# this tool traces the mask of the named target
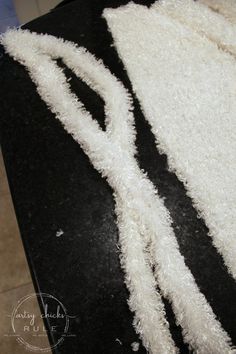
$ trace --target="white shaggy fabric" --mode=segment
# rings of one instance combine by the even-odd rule
[[[1,40],[10,55],[27,67],[40,95],[62,123],[64,127],[84,149],[94,166],[108,181],[114,191],[122,251],[122,264],[126,273],[126,282],[130,292],[130,307],[135,313],[135,327],[140,334],[147,349],[152,353],[164,353],[168,354],[177,352],[170,335],[165,318],[163,304],[159,295],[155,289],[155,282],[149,263],[155,265],[155,274],[163,294],[171,300],[177,320],[182,326],[185,340],[199,353],[205,354],[209,353],[230,353],[230,339],[214,316],[211,308],[197,286],[179,251],[177,242],[171,227],[171,221],[168,213],[152,184],[139,168],[134,156],[135,151],[134,142],[133,116],[131,110],[129,97],[123,86],[110,73],[106,68],[85,50],[51,36],[40,36],[24,31],[8,31]],[[107,131],[103,132],[75,96],[71,92],[63,73],[52,60],[58,57],[90,86],[103,97],[106,104],[105,108]],[[143,7],[130,6],[124,12],[140,10],[143,17]],[[107,12],[107,18],[114,18],[113,13]],[[146,19],[144,15],[143,22],[146,27]],[[129,15],[126,20],[132,21]],[[135,15],[135,20],[141,19]]]
[[[105,10],[105,16],[115,41],[119,53],[125,64],[135,91],[141,103],[146,117],[150,123],[159,149],[167,154],[170,168],[176,172],[178,176],[184,183],[198,210],[205,219],[215,246],[223,256],[226,264],[232,275],[236,278],[236,175],[236,122],[235,118],[236,108],[235,92],[236,86],[236,63],[233,57],[219,50],[214,43],[192,31],[177,21],[164,15],[153,9],[149,10],[141,6],[130,5],[116,10]],[[137,42],[137,31],[139,34]]]
[[[7,32],[3,38],[2,42],[8,53],[27,67],[40,95],[62,123],[64,127],[83,148],[88,155],[95,168],[100,171],[114,189],[122,255],[121,262],[126,274],[126,283],[130,293],[129,303],[131,310],[135,312],[134,325],[147,349],[152,353],[159,353],[168,354],[177,352],[169,331],[163,303],[159,294],[156,290],[156,283],[150,266],[150,262],[145,253],[145,240],[142,236],[140,226],[142,222],[142,211],[140,212],[139,200],[142,196],[141,192],[147,184],[146,193],[156,200],[158,207],[155,216],[160,218],[160,223],[167,227],[172,232],[169,223],[168,214],[155,193],[154,189],[145,176],[138,168],[134,155],[135,151],[132,107],[129,96],[122,84],[105,68],[101,61],[97,61],[91,54],[69,42],[65,42],[52,36],[42,36],[21,30]],[[103,132],[71,91],[62,70],[52,61],[56,58],[62,58],[66,65],[95,91],[102,96],[105,102],[106,124],[106,132]]]
[[[236,1],[234,0],[198,0],[198,2],[206,5],[214,11],[219,13],[223,15],[226,19],[235,24],[236,24]]]
[[[207,37],[211,40],[215,41],[220,48],[231,53],[236,57],[236,25],[232,24],[228,21],[222,15],[212,11],[206,6],[193,0],[162,0],[154,3],[153,8],[162,13],[176,19],[185,25],[188,26],[197,32]]]

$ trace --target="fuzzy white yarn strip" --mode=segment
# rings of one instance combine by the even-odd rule
[[[24,65],[28,69],[40,95],[61,122],[65,128],[82,147],[89,157],[94,166],[108,181],[115,191],[116,207],[122,252],[121,262],[126,274],[126,283],[130,293],[129,303],[131,310],[135,312],[134,325],[147,349],[152,353],[169,354],[178,352],[171,337],[165,317],[164,305],[159,294],[156,289],[156,282],[150,266],[150,261],[144,251],[146,247],[145,240],[142,236],[139,225],[144,211],[137,204],[142,197],[140,192],[147,183],[148,188],[147,193],[158,200],[161,209],[156,210],[155,218],[160,218],[160,222],[170,228],[168,217],[161,201],[159,201],[152,186],[140,170],[134,157],[135,150],[132,107],[129,95],[123,86],[104,66],[101,61],[97,60],[83,48],[48,35],[39,35],[20,30],[7,32],[1,40],[7,52]],[[103,132],[71,91],[62,70],[52,61],[56,58],[62,58],[66,65],[95,91],[102,96],[105,102],[106,124],[107,131]]]
[[[131,309],[135,311],[135,325],[137,330],[141,335],[145,346],[153,353],[175,353],[176,349],[170,336],[164,314],[164,309],[160,296],[155,290],[155,283],[151,269],[148,264],[150,260],[148,248],[144,253],[144,249],[151,240],[150,252],[153,261],[156,266],[156,273],[162,292],[170,298],[178,321],[183,328],[185,340],[199,353],[230,353],[230,339],[221,327],[205,298],[199,291],[194,280],[181,255],[171,225],[171,221],[167,211],[151,183],[139,168],[133,156],[134,150],[134,131],[132,127],[133,118],[127,93],[123,87],[110,73],[103,65],[83,49],[77,48],[71,43],[66,43],[51,36],[40,36],[24,31],[10,31],[2,38],[2,42],[9,53],[27,67],[33,80],[37,86],[38,92],[67,130],[81,145],[93,164],[106,178],[115,192],[116,208],[123,256],[122,264],[126,272],[126,281],[131,294],[129,302]],[[63,73],[51,59],[62,57],[64,63],[69,67],[105,99],[108,131],[103,132],[75,96],[71,93]],[[126,126],[121,136],[118,128],[120,124]],[[120,123],[120,119],[127,121]]]
[[[236,24],[236,1],[234,0],[198,0],[198,2],[208,6],[212,10],[221,14],[228,20],[233,23]]]
[[[225,17],[218,13],[214,12],[206,6],[200,3],[193,0],[162,0],[154,3],[152,7],[158,11],[164,14],[172,17],[178,20],[185,25],[188,26],[197,32],[207,37],[211,40],[215,41],[220,48],[231,53],[236,57],[236,24],[231,24]]]
[[[236,277],[236,244],[235,240],[236,222],[235,214],[236,198],[236,121],[234,117],[236,110],[235,90],[236,74],[236,63],[232,56],[218,50],[216,44],[187,28],[177,21],[146,7],[132,4],[120,8],[105,10],[104,15],[111,31],[120,56],[125,65],[135,91],[155,135],[158,148],[167,154],[169,165],[184,183],[197,208],[205,219],[210,231],[214,244],[222,255],[231,273]],[[217,348],[216,341],[210,349],[208,344],[202,352],[227,352],[227,350]],[[183,328],[194,327],[187,315],[187,311],[183,311],[186,320],[179,320]],[[207,341],[212,336],[205,327],[202,332],[199,324],[199,335]],[[180,305],[175,308],[176,318],[181,317]],[[164,293],[175,303],[175,299],[172,292]],[[164,284],[159,276],[161,288],[168,289],[168,284]],[[199,338],[194,338],[195,346],[205,346],[198,342]],[[192,317],[197,307],[192,303]],[[184,299],[184,307],[188,303],[188,299]],[[178,294],[177,298],[182,299],[182,295]],[[179,275],[177,280],[181,282]]]

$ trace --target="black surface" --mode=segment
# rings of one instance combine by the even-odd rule
[[[94,353],[99,354],[132,353],[131,343],[138,340],[132,326],[132,315],[128,309],[127,300],[128,293],[123,282],[123,274],[119,265],[118,234],[115,222],[114,203],[110,187],[93,168],[78,144],[67,134],[37,94],[34,86],[25,69],[6,55],[0,58],[0,118],[1,144],[17,216],[26,252],[36,289],[56,296],[65,306],[69,314],[77,316],[70,321],[70,331],[76,336],[66,338],[63,344],[56,349],[55,353]],[[198,218],[181,182],[168,170],[165,156],[158,154],[150,129],[141,112],[138,102],[135,98],[135,114],[140,166],[146,170],[150,178],[157,187],[171,214],[175,231],[181,251],[199,286],[226,330],[236,344],[236,289],[235,282],[228,274],[221,258],[212,245],[203,221]],[[24,26],[39,33],[47,33],[73,41],[83,46],[103,60],[105,64],[131,90],[128,78],[112,44],[112,40],[101,14],[104,7],[115,7],[128,1],[73,1]],[[71,87],[103,127],[104,121],[102,100],[66,68],[66,75],[72,77]],[[165,300],[167,312],[173,336],[182,353],[188,353],[188,349],[183,343],[180,329],[175,324],[170,304]],[[61,228],[64,232],[63,237],[56,237],[56,233]],[[139,1],[139,3],[148,5],[153,1]],[[139,353],[145,353],[145,349],[140,346]],[[122,346],[116,339],[121,340]]]

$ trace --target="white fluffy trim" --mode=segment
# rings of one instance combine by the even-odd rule
[[[156,354],[163,353],[169,354],[177,351],[171,338],[165,318],[163,303],[155,288],[155,282],[150,265],[152,261],[156,267],[156,274],[161,290],[171,301],[178,321],[182,326],[185,339],[199,354],[216,353],[220,354],[230,352],[230,339],[215,318],[211,308],[197,287],[192,275],[179,251],[177,242],[171,227],[171,221],[168,213],[152,184],[139,168],[134,156],[135,149],[134,142],[133,116],[131,112],[130,100],[126,91],[119,81],[98,61],[91,55],[83,49],[77,47],[73,44],[51,36],[40,36],[24,31],[10,31],[3,37],[2,42],[9,53],[27,67],[40,95],[62,123],[64,127],[84,149],[96,169],[100,171],[114,190],[122,250],[122,264],[126,273],[126,282],[130,292],[129,306],[135,313],[135,327],[140,334],[147,349]],[[63,73],[52,60],[58,57],[93,89],[104,98],[105,104],[107,131],[103,132],[71,91]]]
[[[140,193],[146,180],[144,174],[139,170],[134,155],[135,151],[132,107],[129,95],[121,83],[104,66],[102,62],[97,60],[83,48],[48,35],[40,35],[21,30],[7,32],[2,39],[3,44],[10,55],[27,67],[40,95],[61,122],[66,130],[81,145],[95,167],[108,181],[115,191],[116,207],[122,252],[121,263],[126,275],[126,283],[130,293],[129,306],[135,314],[134,325],[144,344],[151,353],[170,354],[178,351],[173,342],[165,316],[164,305],[160,296],[156,289],[156,282],[151,269],[150,262],[145,251],[146,245],[138,224],[140,213],[136,205],[136,195],[140,197]],[[63,72],[52,59],[62,58],[66,65],[104,99],[105,103],[106,123],[106,132],[102,131],[97,123],[85,109],[77,98],[71,91]],[[162,213],[160,209],[155,216]]]

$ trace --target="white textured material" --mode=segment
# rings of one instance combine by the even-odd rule
[[[132,5],[115,10],[106,10],[105,16],[113,36],[121,58],[125,64],[135,91],[140,101],[146,117],[150,123],[159,149],[167,154],[170,168],[176,172],[178,176],[184,183],[196,207],[204,218],[209,229],[214,244],[224,258],[226,264],[232,275],[236,278],[236,129],[236,62],[232,56],[219,50],[216,44],[194,32],[177,21],[162,14],[155,10],[140,6]]]
[[[47,35],[41,36],[24,31],[10,31],[1,39],[8,53],[27,67],[40,95],[62,123],[64,127],[82,147],[89,157],[95,168],[100,171],[114,190],[122,254],[121,262],[126,272],[126,282],[130,292],[129,305],[135,313],[135,327],[142,339],[146,348],[155,354],[171,354],[177,351],[171,338],[165,318],[164,308],[159,294],[155,289],[156,284],[151,269],[151,264],[156,266],[156,274],[161,290],[171,301],[178,321],[182,326],[185,339],[198,353],[207,354],[221,354],[230,352],[230,339],[216,319],[208,303],[197,287],[192,275],[179,251],[177,242],[171,227],[171,221],[168,213],[152,184],[140,169],[134,157],[135,149],[134,140],[135,136],[129,96],[123,86],[102,64],[82,48]],[[105,102],[106,123],[107,129],[104,133],[71,91],[62,70],[51,60],[61,57],[67,66],[101,96]]]
[[[222,15],[212,11],[211,9],[204,5],[200,3],[193,0],[162,0],[155,2],[152,8],[179,21],[185,25],[191,28],[200,34],[205,36],[216,43],[221,49],[229,52],[236,57],[236,24],[232,24]]]
[[[40,95],[61,122],[66,130],[82,147],[89,157],[94,166],[105,177],[114,189],[122,254],[121,263],[126,275],[126,284],[130,292],[129,306],[135,314],[134,325],[147,349],[152,353],[175,354],[177,350],[171,337],[165,315],[164,305],[159,294],[156,290],[156,284],[145,249],[145,241],[142,237],[139,225],[142,221],[142,212],[138,203],[146,189],[151,198],[155,198],[157,206],[155,217],[160,217],[160,222],[172,232],[169,222],[168,214],[161,201],[155,194],[154,188],[139,169],[134,156],[135,151],[132,107],[129,96],[122,84],[105,68],[101,61],[97,60],[83,48],[48,35],[39,35],[22,30],[17,31],[8,31],[2,38],[2,42],[8,53],[27,67]],[[72,94],[63,71],[52,61],[56,58],[63,58],[64,63],[77,75],[104,99],[106,119],[106,132],[103,132],[82,105],[76,96]],[[138,196],[136,200],[134,194]]]
[[[236,24],[236,1],[234,0],[198,0],[198,2],[206,5],[214,11],[221,14],[227,19],[233,23]]]

